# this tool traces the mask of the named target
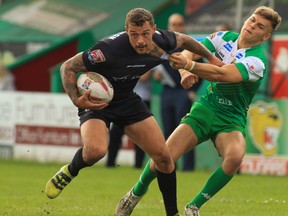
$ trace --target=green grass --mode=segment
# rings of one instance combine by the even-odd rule
[[[0,216],[39,216],[43,215],[60,216],[113,216],[115,208],[119,200],[134,184],[140,175],[140,171],[130,167],[119,167],[111,169],[107,169],[102,165],[98,165],[82,170],[77,178],[71,182],[58,198],[51,200],[47,198],[43,191],[47,181],[63,164],[49,163],[49,164],[21,161],[0,160]],[[236,175],[228,185],[223,189],[201,208],[201,216],[208,216],[288,216],[288,177]],[[178,194],[178,206],[181,214],[183,215],[183,206],[200,190],[210,173],[208,172],[182,172],[177,172]],[[148,193],[141,201],[133,212],[133,216],[160,216],[165,215],[163,202],[158,187],[156,180],[151,185]]]

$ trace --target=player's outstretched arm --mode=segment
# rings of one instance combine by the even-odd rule
[[[221,67],[215,65],[204,63],[200,63],[192,61],[183,56],[181,53],[173,53],[173,54],[169,56],[169,62],[170,60],[172,66],[176,69],[184,69],[184,71],[180,71],[181,76],[183,79],[183,75],[188,73],[192,73],[198,76],[203,79],[205,79],[209,81],[220,82],[230,82],[235,83],[243,81],[243,77],[238,69],[235,64],[228,64]]]
[[[206,59],[211,63],[220,66],[224,65],[223,64],[220,60],[209,51],[206,47],[196,40],[190,36],[181,33],[175,32],[176,33],[177,47],[180,47],[198,55]],[[192,58],[191,56],[190,60]]]

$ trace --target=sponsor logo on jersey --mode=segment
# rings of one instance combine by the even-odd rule
[[[114,40],[115,39],[121,35],[127,32],[122,31],[122,32],[115,34],[109,37],[108,39]]]
[[[96,49],[98,50],[93,50],[88,52],[88,58],[92,64],[100,63],[101,62],[105,62],[106,60],[104,55],[100,49]]]
[[[221,31],[217,33],[217,36],[221,36],[225,33],[222,31]]]
[[[217,53],[215,53],[215,56],[222,61],[223,60],[222,56]]]
[[[220,51],[217,53],[221,58],[222,60],[225,56],[225,55],[222,50],[218,50]]]
[[[243,55],[242,53],[238,53],[235,57],[235,58],[240,59],[244,56]]]
[[[128,75],[121,77],[112,77],[113,80],[119,82],[126,82],[127,80],[131,80],[138,79],[142,76],[140,74],[138,75]]]
[[[255,68],[254,65],[252,65],[248,63],[246,63],[247,67],[247,68],[249,71],[250,72],[254,71]]]
[[[145,65],[128,65],[125,67],[130,68],[141,68],[147,66]]]
[[[218,103],[224,105],[232,106],[233,105],[232,101],[231,101],[226,98],[221,98],[217,96]]]
[[[225,43],[223,47],[229,52],[231,52],[233,47],[232,47],[230,43],[226,43],[226,45]]]

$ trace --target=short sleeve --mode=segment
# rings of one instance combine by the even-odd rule
[[[239,61],[236,63],[235,64],[239,70],[243,77],[245,81],[246,80],[253,82],[257,81],[258,80],[263,77],[265,66],[262,60],[258,58],[253,56],[249,56],[249,57],[244,58]]]

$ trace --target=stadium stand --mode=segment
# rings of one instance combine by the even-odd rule
[[[54,0],[44,1],[22,0],[15,0],[11,1],[3,1],[0,10],[0,28],[1,32],[0,39],[1,55],[1,60],[7,61],[9,69],[14,73],[16,88],[23,91],[62,91],[59,80],[59,69],[60,63],[78,52],[91,46],[95,40],[114,33],[124,30],[124,24],[127,11],[135,7],[145,7],[154,13],[156,22],[163,26],[166,26],[166,18],[171,10],[180,10],[183,14],[184,8],[184,0],[176,2],[172,0],[144,1],[139,2],[126,0],[102,1],[98,3],[92,0],[84,0],[80,1],[74,0]],[[37,77],[38,83],[30,83],[33,78]]]
[[[211,0],[197,8],[193,13],[188,16],[187,21],[187,32],[210,33],[214,31],[216,25],[222,23],[226,23],[235,28],[235,21],[236,7],[237,1],[233,0]],[[246,15],[248,14],[258,6],[261,5],[268,5],[273,1],[263,0],[243,0],[243,9],[242,20],[246,20]],[[288,3],[288,0],[278,0],[273,2],[276,10],[281,14],[283,20],[288,20],[288,16],[286,11]],[[278,31],[288,31],[288,22],[283,22],[280,27]],[[187,0],[190,1],[197,2],[197,0]],[[240,29],[233,29],[237,31]]]

